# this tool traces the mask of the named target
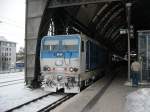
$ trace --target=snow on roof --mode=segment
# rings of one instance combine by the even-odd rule
[[[0,36],[0,41],[7,41],[7,40],[4,36]]]
[[[0,36],[0,41],[2,41],[12,43],[16,44],[16,42],[8,41],[4,36]]]

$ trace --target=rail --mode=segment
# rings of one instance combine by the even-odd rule
[[[53,109],[65,101],[75,95],[73,94],[68,94],[64,96],[65,97],[60,98],[56,101],[55,101],[47,106],[46,106],[36,112],[48,112],[48,111]],[[10,112],[20,109],[25,106],[27,106],[34,102],[36,103],[37,101],[42,100],[42,99],[47,97],[51,95],[55,95],[59,93],[49,93],[47,94],[42,96],[34,99],[32,100],[17,106],[10,109],[4,112]]]

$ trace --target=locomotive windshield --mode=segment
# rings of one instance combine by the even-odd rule
[[[49,41],[46,41],[43,46],[43,50],[50,51],[54,51],[59,49],[59,40],[53,40]]]
[[[44,41],[43,39],[42,46],[42,50],[45,51],[78,51],[79,49],[79,45],[80,41],[78,37],[69,37],[71,38],[67,37],[61,36],[63,37],[48,38],[47,37]]]
[[[65,39],[67,40],[62,40],[62,50],[78,50],[78,40],[76,39]]]

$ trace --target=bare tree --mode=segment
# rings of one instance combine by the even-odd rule
[[[21,47],[20,48],[16,55],[16,61],[24,61],[24,49],[25,48]]]

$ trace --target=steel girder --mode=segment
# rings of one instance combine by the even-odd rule
[[[73,6],[80,5],[93,4],[105,2],[119,1],[123,1],[121,0],[49,0],[49,8],[55,8],[62,7]]]
[[[122,7],[124,7],[122,3],[118,2],[119,3],[115,2],[117,3],[112,3],[108,4],[108,6],[104,9],[102,13],[98,15],[97,19],[98,19],[100,20],[96,20],[92,23],[96,25],[97,24],[99,24],[95,27],[97,27],[96,31],[100,33],[98,34],[102,36],[100,37],[103,37],[104,42],[103,43],[107,45],[105,46],[111,47],[109,46],[113,47],[111,46],[115,47],[115,46],[114,42],[113,44],[111,40],[114,40],[111,38],[115,38],[116,34],[116,28],[119,29],[120,29],[120,26],[125,25],[124,19],[122,19],[125,14],[121,14],[126,10]],[[111,29],[112,26],[114,28],[111,30],[108,29]],[[118,39],[121,36],[117,36]],[[112,24],[114,22],[116,23],[114,24]],[[115,22],[117,20],[116,19],[119,21]],[[106,31],[107,33],[107,35],[106,36]],[[108,33],[110,33],[112,34],[108,34]],[[108,12],[106,13],[103,12]],[[121,21],[123,22],[120,22]],[[113,45],[110,45],[111,44]],[[109,32],[108,31],[109,30]]]
[[[103,18],[106,18],[104,19],[100,19],[99,17],[99,23],[97,23],[101,26],[97,29],[98,33],[100,29],[100,33],[105,41],[103,42],[107,47],[108,45],[108,48],[113,50],[114,52],[116,49],[117,53],[121,53],[124,50],[126,49],[118,48],[117,45],[118,47],[118,43],[113,43],[116,42],[116,39],[117,41],[119,37],[120,39],[120,35],[118,31],[117,32],[115,31],[123,27],[123,25],[124,27],[126,23],[125,20],[125,11],[124,6],[121,2],[121,4],[117,4],[113,6],[111,6],[111,9],[109,5],[108,7],[110,8],[108,11],[107,7],[105,10],[107,10],[107,13],[105,13]],[[124,44],[119,44],[123,46],[121,47],[126,48],[123,45]],[[101,16],[102,18],[102,15],[98,15]],[[113,39],[114,41],[114,42],[112,41]],[[121,41],[120,43],[122,43]]]
[[[118,35],[120,36],[120,29],[118,29],[120,28],[116,29],[112,35],[111,39],[112,37],[112,43],[116,43],[115,42],[118,38],[117,34]],[[121,28],[125,27],[123,26],[123,25],[119,27]]]
[[[96,15],[94,16],[89,24],[90,26],[92,23],[96,23],[95,22],[99,16],[99,14],[100,16],[102,12],[109,6],[108,3],[106,3],[101,7],[100,8]]]
[[[68,21],[68,25],[76,27],[77,29],[89,36],[91,36],[93,32],[91,30],[91,33],[89,27],[86,26],[79,21],[74,15],[77,15],[75,14],[70,12],[66,9],[60,9],[63,10],[63,14],[69,18],[70,18],[69,23]]]
[[[105,11],[108,12],[103,14],[105,15],[101,15],[101,18],[99,18],[99,21],[96,27],[96,29],[102,28],[110,17],[121,7],[119,6],[121,5],[117,4],[114,6],[110,6],[113,8],[109,8],[109,9]]]
[[[109,27],[105,32],[104,34],[104,38],[106,38],[110,40],[111,40],[111,36],[115,29],[118,29],[123,22],[124,21],[120,21],[122,17],[121,16],[112,21]]]
[[[101,33],[103,34],[107,28],[108,25],[109,27],[109,24],[121,14],[124,10],[122,7],[121,9],[120,9],[113,14],[108,20],[103,27],[100,32]]]
[[[113,37],[111,37],[114,32],[118,29],[123,28],[121,27],[125,25],[123,23],[122,25],[120,21],[120,24],[114,25],[114,27],[110,28],[110,32],[106,32],[106,34],[105,34],[108,39],[108,40],[112,41],[113,39]],[[108,29],[108,31],[109,31],[109,30]]]

